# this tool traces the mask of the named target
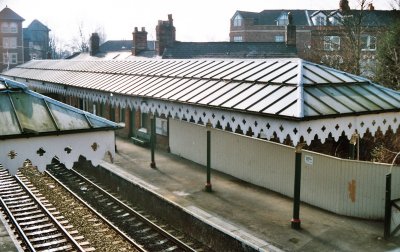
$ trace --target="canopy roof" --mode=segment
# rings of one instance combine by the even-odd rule
[[[301,60],[302,59],[280,59],[240,60],[235,59],[177,60],[99,61],[49,60],[32,61],[7,71],[4,75],[72,86],[132,96],[145,97],[182,103],[239,111],[249,113],[288,118],[298,120],[359,114],[373,113],[385,111],[398,111],[400,107],[400,93],[375,84],[367,79],[320,65]]]
[[[2,74],[17,79],[38,90],[83,98],[97,102],[107,102],[113,106],[134,107],[144,112],[149,112],[198,123],[210,122],[215,127],[235,131],[250,132],[254,137],[277,138],[282,142],[289,136],[295,146],[300,140],[309,143],[317,137],[323,142],[329,137],[333,137],[337,140],[343,133],[349,138],[354,132],[362,135],[369,130],[373,134],[379,129],[384,132],[390,127],[396,130],[400,123],[400,93],[376,84],[364,78],[296,58],[282,58],[278,59],[199,59],[166,60],[164,59],[123,61],[113,60],[80,61],[76,60],[43,60],[29,61]]]
[[[69,168],[72,168],[74,162],[78,161],[79,157],[84,156],[96,166],[103,158],[107,152],[113,158],[115,146],[114,130],[120,128],[118,124],[80,110],[29,90],[25,85],[11,80],[0,78],[0,163],[9,170],[11,174],[17,174],[18,168],[23,166],[24,161],[29,160],[43,172],[52,159],[56,157]]]
[[[25,137],[56,134],[102,130],[113,129],[119,129],[118,125],[112,122],[62,103],[47,97],[31,91],[23,84],[6,79],[0,78],[0,139],[8,138]]]

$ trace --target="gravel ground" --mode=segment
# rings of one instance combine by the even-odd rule
[[[21,173],[29,179],[30,181],[39,191],[69,222],[78,231],[80,235],[84,236],[86,241],[88,241],[92,247],[96,248],[97,251],[111,252],[118,251],[137,251],[134,247],[87,208],[76,199],[72,198],[70,194],[44,174],[40,173],[37,169],[30,167],[21,169]]]

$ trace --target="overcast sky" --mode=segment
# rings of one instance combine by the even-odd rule
[[[51,29],[53,34],[60,40],[64,42],[71,41],[73,37],[78,37],[79,26],[81,25],[88,36],[98,28],[103,29],[107,40],[131,40],[134,27],[145,27],[148,32],[148,40],[155,40],[155,30],[158,20],[167,20],[167,15],[172,13],[176,30],[177,41],[227,41],[229,37],[229,20],[237,10],[259,12],[266,9],[337,9],[339,5],[339,0],[140,0],[29,0],[0,0],[1,8],[7,6],[25,19],[22,27],[27,27],[36,18]],[[392,9],[390,4],[394,0],[373,0],[375,9]],[[358,0],[349,0],[350,7],[355,8]]]

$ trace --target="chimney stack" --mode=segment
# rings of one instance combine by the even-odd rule
[[[350,11],[349,3],[348,0],[340,0],[339,5],[339,9],[341,12],[345,12]]]
[[[286,45],[295,46],[296,46],[296,27],[293,23],[293,17],[291,12],[289,12],[288,15],[288,23],[285,30],[285,39]]]
[[[370,11],[374,11],[375,9],[373,4],[371,3],[369,3],[368,6],[368,10]]]
[[[157,54],[161,56],[166,48],[172,46],[176,40],[175,41],[176,32],[175,28],[173,24],[172,14],[168,14],[168,21],[164,21],[160,20],[159,19],[158,24],[156,27],[156,48]]]
[[[133,44],[132,53],[133,55],[137,55],[141,52],[145,50],[147,50],[147,32],[146,32],[144,27],[143,26],[140,32],[136,26],[133,33],[132,32],[133,38]]]
[[[93,56],[94,56],[100,52],[100,38],[98,34],[99,33],[92,33],[91,37],[90,38],[90,55]]]

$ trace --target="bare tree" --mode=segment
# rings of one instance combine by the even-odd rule
[[[400,19],[390,27],[388,31],[380,37],[380,41],[377,56],[378,61],[377,68],[376,81],[384,85],[397,90],[400,90],[400,40],[399,36],[400,32]]]
[[[400,10],[400,0],[393,0],[390,4],[394,11],[395,10]]]
[[[345,36],[343,38],[343,57],[346,64],[344,70],[351,72],[357,75],[361,75],[361,58],[363,46],[362,43],[362,35],[366,33],[369,28],[365,21],[366,15],[366,8],[373,2],[365,0],[358,0],[358,4],[359,10],[348,10],[343,11],[342,27],[343,27]]]
[[[386,27],[382,29],[378,29],[378,22],[368,9],[373,9],[371,0],[358,0],[357,5],[357,9],[350,9],[347,0],[340,1],[340,10],[338,14],[340,18],[337,19],[337,25],[329,23],[325,26],[317,27],[312,33],[312,50],[307,50],[308,54],[307,58],[312,61],[324,64],[331,67],[358,75],[362,75],[370,77],[374,75],[376,65],[375,64],[374,56],[377,45],[377,39],[384,31]]]
[[[81,22],[78,27],[78,34],[77,36],[73,38],[71,47],[72,51],[84,52],[88,52],[89,48],[89,37],[85,35],[84,27],[83,22]]]

